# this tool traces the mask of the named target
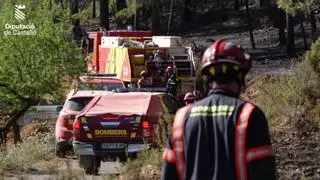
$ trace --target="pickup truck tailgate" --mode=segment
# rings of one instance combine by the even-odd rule
[[[142,125],[143,117],[136,115],[129,115],[124,116],[109,114],[94,116],[87,118],[87,128],[85,124],[83,124],[84,130],[88,130],[92,136],[92,138],[88,139],[97,142],[131,142],[142,141],[143,136]]]

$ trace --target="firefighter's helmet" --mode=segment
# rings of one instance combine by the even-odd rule
[[[189,101],[194,101],[195,100],[195,96],[191,93],[190,92],[186,93],[183,100],[186,101],[191,102]]]
[[[148,72],[144,70],[140,72],[140,77],[147,77],[148,76]]]
[[[165,71],[168,73],[169,72],[173,72],[173,67],[172,66],[168,66]]]
[[[168,66],[165,71],[167,75],[168,73],[169,76],[174,74],[174,70],[172,66]]]
[[[246,53],[244,51],[241,47],[234,44],[225,40],[217,40],[216,42],[207,48],[202,58],[201,63],[202,67],[201,71],[203,75],[213,76],[217,75],[221,75],[231,73],[236,73],[243,72],[245,75],[250,70],[251,66],[250,56]]]

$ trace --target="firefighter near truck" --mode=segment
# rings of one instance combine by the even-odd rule
[[[88,68],[88,72],[94,74],[116,74],[116,78],[120,79],[125,83],[126,87],[132,88],[139,87],[139,82],[143,82],[144,87],[153,88],[159,88],[170,93],[170,89],[176,89],[173,95],[176,96],[182,100],[186,93],[195,90],[196,69],[192,47],[184,46],[182,42],[182,38],[178,36],[152,36],[151,31],[133,31],[111,30],[113,31],[99,32],[88,32],[86,42],[85,55],[87,56]],[[167,70],[171,68],[173,73],[169,74]],[[172,85],[176,87],[169,87]]]

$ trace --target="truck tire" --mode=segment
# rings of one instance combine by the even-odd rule
[[[137,158],[137,153],[132,153],[128,155],[128,158],[132,160],[138,159]]]
[[[126,155],[121,156],[119,157],[119,161],[122,163],[127,162],[128,158]]]
[[[80,155],[79,158],[79,166],[84,168],[86,174],[92,175],[96,175],[98,174],[101,163],[101,158],[98,156],[82,155]]]
[[[66,154],[65,149],[63,148],[64,147],[58,144],[56,144],[55,149],[55,155],[60,158],[65,158]]]

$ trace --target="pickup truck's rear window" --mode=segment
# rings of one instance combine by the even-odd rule
[[[119,83],[105,84],[93,84],[87,83],[83,83],[79,85],[79,90],[97,90],[112,91],[118,89],[123,88],[123,84]]]
[[[92,97],[82,97],[80,98],[73,98],[68,101],[67,107],[69,110],[76,111],[80,111],[91,101]]]

